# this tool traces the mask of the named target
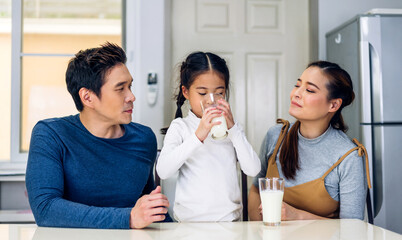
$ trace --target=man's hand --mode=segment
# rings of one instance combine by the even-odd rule
[[[155,190],[152,191],[149,195],[145,195],[140,198],[136,203],[134,207],[132,208],[130,216],[130,228],[143,228],[149,225],[154,222],[163,221],[168,210],[169,202],[166,196],[161,193],[161,187],[157,186]]]

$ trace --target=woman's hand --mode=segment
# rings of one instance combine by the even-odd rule
[[[322,217],[306,211],[295,208],[292,206],[284,202],[283,201],[282,206],[281,218],[283,221],[292,220],[310,220],[323,219],[327,219],[329,218]]]
[[[221,116],[222,112],[222,111],[214,107],[210,107],[210,108],[205,109],[199,125],[195,133],[198,139],[202,142],[206,139],[211,129],[214,125],[218,125],[222,122],[217,121],[212,123],[212,119]]]
[[[261,205],[261,201],[258,188],[253,184],[252,184],[249,191],[248,200],[248,214],[251,222],[252,221],[262,221],[262,216],[261,212],[262,210]]]
[[[284,202],[282,202],[281,219],[282,221],[293,220],[297,220],[301,219],[300,216],[301,210],[295,208],[288,204]]]
[[[234,121],[232,113],[230,107],[229,103],[224,100],[225,99],[220,99],[219,101],[218,99],[218,104],[217,108],[222,111],[223,114],[226,120],[228,129],[231,129],[234,125]]]

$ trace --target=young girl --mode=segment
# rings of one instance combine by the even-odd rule
[[[199,102],[210,104],[209,100],[204,99],[211,93],[216,96],[222,95],[224,97],[229,94],[229,72],[225,60],[212,53],[194,52],[188,56],[181,66],[180,73],[180,87],[177,99],[177,110],[176,115],[169,128],[164,140],[164,145],[157,163],[156,170],[162,180],[168,178],[178,171],[174,209],[174,215],[177,221],[235,221],[240,219],[242,209],[241,196],[237,174],[236,163],[238,161],[243,172],[250,176],[255,176],[260,170],[260,160],[247,140],[241,127],[233,118],[228,102],[222,99],[218,101],[218,106],[203,108]],[[224,140],[216,140],[211,137],[210,131],[213,126],[220,124],[220,122],[212,122],[213,119],[223,115],[227,121],[228,135]],[[182,118],[181,108],[185,100],[189,101],[191,108],[187,117]]]

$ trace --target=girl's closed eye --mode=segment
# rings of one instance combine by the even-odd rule
[[[306,89],[307,92],[311,93],[315,93],[315,91],[314,90]]]

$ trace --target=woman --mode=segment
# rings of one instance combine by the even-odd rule
[[[290,95],[291,101],[289,113],[298,120],[291,127],[287,121],[277,120],[284,125],[273,126],[268,132],[262,144],[260,156],[262,163],[261,171],[255,178],[249,194],[249,204],[248,209],[251,220],[261,220],[261,204],[258,187],[258,177],[281,177],[285,179],[285,185],[284,200],[282,206],[282,220],[341,218],[354,218],[363,219],[367,191],[362,154],[366,152],[364,147],[356,141],[357,147],[344,133],[347,129],[341,114],[342,109],[352,103],[354,99],[353,87],[349,74],[336,64],[323,61],[310,63],[298,80]]]

